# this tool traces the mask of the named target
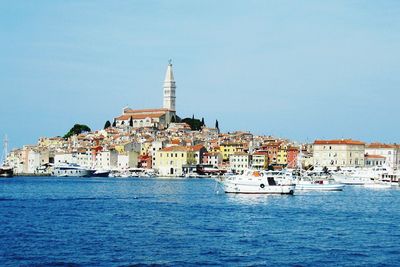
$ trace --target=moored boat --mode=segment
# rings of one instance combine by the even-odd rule
[[[6,135],[4,139],[3,152],[3,158],[4,159],[0,160],[0,177],[4,178],[8,178],[13,177],[14,173],[13,167],[9,166],[6,160],[7,159],[8,151],[8,140]]]
[[[225,193],[246,194],[288,194],[293,195],[295,191],[296,186],[292,183],[277,182],[276,178],[268,175],[266,172],[248,170],[244,174],[238,175],[233,175],[225,178],[219,181],[223,187]]]
[[[296,189],[299,190],[309,190],[328,191],[342,191],[345,185],[336,183],[332,180],[328,179],[316,179],[308,177],[304,176],[306,177],[300,177],[296,179],[295,178]]]
[[[83,167],[77,164],[74,164],[65,163],[61,164],[55,165],[52,173],[53,176],[62,177],[92,177],[96,170],[92,170],[88,168]]]
[[[9,166],[3,165],[4,166],[0,166],[0,177],[7,178],[13,177],[14,174],[13,169],[13,168]]]

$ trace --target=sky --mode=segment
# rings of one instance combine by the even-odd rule
[[[162,107],[162,86],[168,60],[172,59],[177,89],[177,112],[180,117],[204,117],[207,125],[214,126],[216,118],[223,132],[242,130],[264,135],[273,135],[301,142],[319,139],[349,138],[370,142],[376,141],[400,143],[399,105],[400,89],[400,1],[284,1],[231,1],[155,1],[47,0],[28,1],[22,0],[0,1],[0,136],[9,135],[11,148],[36,143],[39,137],[63,136],[75,123],[86,124],[93,129],[101,129],[106,121],[118,116],[126,105],[137,109]]]

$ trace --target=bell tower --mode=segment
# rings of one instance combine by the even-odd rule
[[[172,65],[172,60],[169,60],[166,73],[163,87],[164,91],[164,95],[163,108],[168,109],[172,111],[176,111],[176,87],[173,74]]]

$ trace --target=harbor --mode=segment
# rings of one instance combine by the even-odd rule
[[[370,190],[360,186],[348,186],[341,192],[301,191],[292,196],[224,194],[215,190],[215,181],[211,179],[143,179],[75,178],[40,177],[34,178],[17,177],[0,181],[0,222],[3,228],[0,245],[1,254],[0,266],[31,265],[108,266],[127,266],[133,263],[145,265],[154,264],[167,266],[208,265],[268,265],[291,266],[329,265],[352,266],[378,265],[382,262],[394,266],[400,261],[398,246],[400,211],[397,202],[400,196],[400,190]]]

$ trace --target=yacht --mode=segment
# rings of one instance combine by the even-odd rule
[[[92,176],[95,177],[109,177],[109,176],[111,172],[110,170],[95,170]]]
[[[7,178],[13,177],[14,174],[13,169],[12,167],[6,165],[2,165],[1,167],[0,165],[0,177]]]
[[[6,135],[4,139],[3,152],[3,160],[0,160],[0,177],[6,178],[13,177],[14,173],[13,167],[9,166],[6,160],[7,159],[8,151],[8,140]]]
[[[295,185],[291,182],[280,176],[272,175],[267,172],[262,171],[248,170],[242,174],[229,176],[217,181],[223,186],[225,193],[248,194],[288,194],[293,195],[295,191]],[[278,183],[276,178],[280,178]]]
[[[307,190],[330,191],[342,191],[345,185],[340,183],[336,182],[329,173],[318,172],[312,171],[307,171],[301,172],[301,171],[296,175],[292,175],[295,182],[297,190]]]
[[[307,176],[301,176],[296,178],[295,179],[296,189],[299,190],[308,190],[329,191],[342,191],[345,185],[343,184],[336,183],[333,179],[324,179]]]
[[[92,177],[96,170],[92,170],[88,168],[83,167],[77,164],[67,163],[63,163],[61,164],[55,165],[52,174],[53,176],[62,177]]]
[[[393,186],[389,183],[386,183],[381,181],[373,180],[371,180],[371,182],[364,184],[364,187],[374,189],[389,189]]]

